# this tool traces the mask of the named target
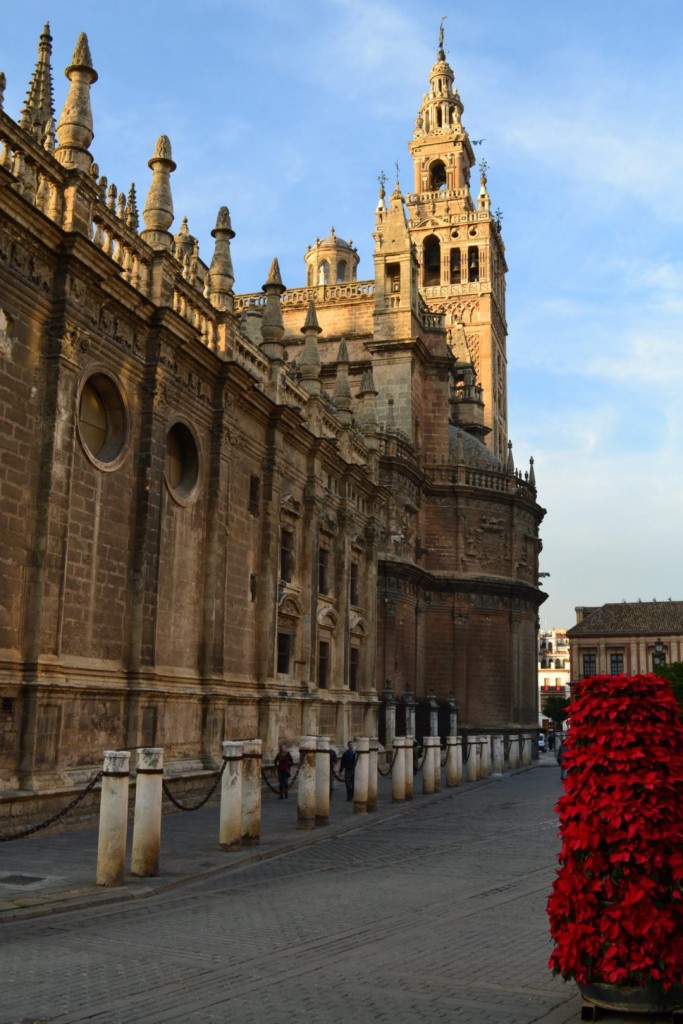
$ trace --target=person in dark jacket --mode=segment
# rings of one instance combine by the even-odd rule
[[[567,770],[564,766],[564,761],[565,757],[566,749],[565,739],[563,737],[557,752],[557,761],[560,766],[561,770],[561,779],[564,780],[567,778]]]
[[[288,797],[289,785],[293,763],[293,758],[283,743],[274,761],[278,773],[279,789],[279,795],[278,799],[282,799]]]
[[[344,774],[347,796],[347,801],[353,801],[354,792],[355,770],[358,755],[354,748],[353,741],[349,740],[346,750],[340,760],[340,769]]]

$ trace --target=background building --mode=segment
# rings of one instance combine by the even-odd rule
[[[538,663],[539,708],[541,712],[540,717],[543,721],[543,698],[551,696],[561,697],[566,700],[570,695],[569,683],[571,678],[570,663],[570,647],[567,632],[561,629],[541,629],[539,632]]]
[[[542,592],[538,588],[539,507],[533,469],[516,470],[507,436],[503,244],[482,174],[476,203],[468,189],[473,156],[441,41],[410,147],[415,164],[415,193],[404,199],[398,182],[387,199],[383,181],[375,216],[374,279],[358,280],[354,247],[334,233],[307,250],[305,287],[286,289],[274,259],[260,294],[236,296],[230,244],[234,234],[228,208],[218,210],[211,258],[205,263],[184,219],[175,235],[171,177],[176,168],[168,138],[160,136],[149,163],[151,174],[140,227],[136,189],[118,190],[93,163],[91,89],[97,78],[85,36],[81,36],[66,74],[71,88],[56,127],[52,103],[51,36],[46,25],[26,102],[17,123],[0,109],[0,527],[4,581],[0,612],[0,693],[3,717],[0,787],[9,790],[55,788],[84,780],[107,748],[162,745],[169,770],[187,775],[216,763],[222,738],[263,737],[266,754],[303,733],[327,733],[340,743],[355,733],[382,733],[385,700],[457,702],[463,729],[531,730],[537,725],[536,636]]]
[[[576,608],[577,624],[567,631],[570,647],[571,677],[577,679],[596,674],[635,674],[652,672],[661,664],[683,661],[683,601],[666,601],[609,603],[599,607],[580,607]]]

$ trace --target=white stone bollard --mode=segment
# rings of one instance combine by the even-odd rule
[[[319,736],[317,740],[316,749],[316,795],[315,826],[329,825],[330,807],[330,737]]]
[[[429,796],[435,792],[434,785],[435,776],[434,761],[434,756],[435,752],[434,741],[437,738],[430,736],[423,736],[424,756],[423,766],[422,793]]]
[[[478,739],[475,735],[468,735],[467,739],[466,758],[466,766],[467,782],[473,782],[478,780]]]
[[[403,753],[404,759],[404,788],[406,801],[412,801],[414,797],[414,738],[412,734],[405,737]]]
[[[404,737],[395,737],[393,741],[394,754],[395,754],[392,770],[392,802],[399,802],[404,801],[406,796],[405,777],[405,741]]]
[[[317,737],[308,735],[300,737],[299,748],[300,763],[298,774],[297,829],[311,829],[315,827],[317,796],[316,765]]]
[[[519,766],[519,736],[510,734],[509,739],[508,763],[511,770],[517,769]]]
[[[521,757],[522,765],[527,766],[532,763],[532,733],[522,733],[522,744]]]
[[[480,776],[482,778],[490,778],[491,774],[491,737],[488,735],[484,735],[480,737],[481,741],[481,753]]]
[[[105,751],[104,756],[100,803],[96,884],[103,886],[118,886],[124,883],[126,847],[129,777],[130,751]]]
[[[355,744],[357,755],[354,786],[354,814],[367,814],[367,809],[369,778],[369,746],[370,742],[368,737],[358,737]]]
[[[446,741],[447,745],[446,778],[446,785],[449,787],[455,787],[462,784],[462,742],[460,737],[453,736],[449,736]]]
[[[377,811],[378,795],[378,758],[379,742],[377,737],[370,737],[369,742],[368,767],[368,788],[367,811],[371,813]]]
[[[494,775],[502,775],[504,768],[504,737],[499,734],[492,736],[492,767]]]
[[[140,877],[156,876],[159,871],[163,786],[163,748],[150,747],[139,750],[137,768],[131,863],[131,874]]]
[[[437,793],[441,792],[442,784],[441,747],[440,737],[437,734],[434,738],[433,770],[434,768],[434,792]]]
[[[242,785],[242,792],[241,837],[243,845],[256,845],[260,844],[261,824],[262,760],[262,739],[243,740]]]
[[[224,764],[224,769],[221,784],[220,817],[219,826],[219,846],[223,849],[234,849],[240,846],[242,841],[242,795],[243,781],[242,777],[243,759],[243,743],[234,741],[222,741],[222,753]]]

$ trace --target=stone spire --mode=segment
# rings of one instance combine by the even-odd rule
[[[87,38],[84,32],[80,34],[70,65],[64,72],[70,83],[69,92],[57,126],[58,145],[55,151],[55,157],[65,167],[87,172],[92,163],[92,156],[88,150],[94,136],[90,96],[90,86],[99,78],[93,67]]]
[[[336,378],[333,399],[337,412],[338,418],[343,425],[348,426],[352,423],[353,418],[352,407],[352,396],[350,391],[348,370],[349,364],[349,359],[346,340],[342,337],[339,347],[336,364]]]
[[[4,72],[0,71],[0,110],[2,110],[4,105],[4,94],[6,87],[6,76]]]
[[[534,465],[534,460],[533,455],[530,459],[530,466],[528,478],[529,485],[535,490],[536,488],[536,483]]]
[[[136,188],[134,183],[132,183],[129,190],[126,208],[125,220],[127,227],[133,231],[137,231],[139,226],[139,215],[137,205],[137,201]]]
[[[377,450],[379,443],[377,435],[379,426],[376,405],[376,397],[378,393],[375,388],[372,367],[365,370],[357,397],[360,404],[360,410],[357,418],[365,439],[366,446],[371,450]]]
[[[37,62],[29,87],[25,104],[22,110],[19,124],[27,131],[42,145],[44,139],[46,127],[51,120],[54,124],[53,87],[51,62],[52,46],[52,40],[49,23],[46,23],[40,37]]]
[[[282,339],[284,332],[284,327],[280,302],[281,295],[286,291],[281,279],[278,261],[275,257],[271,264],[267,280],[262,287],[266,297],[266,301],[261,328],[262,340],[260,348],[272,362],[281,363],[284,359],[284,346]]]
[[[161,135],[157,141],[153,155],[147,163],[152,171],[152,180],[143,212],[143,217],[146,227],[141,233],[141,237],[156,250],[173,250],[173,238],[169,230],[174,218],[172,197],[170,183],[170,175],[177,167],[172,158],[171,143],[167,136]]]
[[[487,188],[487,179],[488,163],[483,159],[480,163],[480,191],[478,197],[478,210],[486,212],[490,212],[490,197]]]
[[[300,362],[301,384],[303,389],[312,395],[319,395],[321,391],[320,377],[321,363],[318,347],[318,336],[321,332],[316,313],[314,302],[310,300],[305,323],[301,330],[305,340]]]
[[[515,468],[513,455],[512,450],[513,446],[512,441],[508,441],[508,451],[505,468],[507,473],[511,475],[515,472]]]
[[[216,225],[211,234],[215,241],[214,251],[209,271],[209,300],[214,307],[219,310],[232,312],[234,301],[233,290],[234,274],[230,248],[230,240],[235,237],[235,233],[231,226],[230,214],[227,206],[222,206],[218,212]]]

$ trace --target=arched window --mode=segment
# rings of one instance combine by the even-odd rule
[[[439,160],[434,162],[430,169],[430,191],[437,191],[446,188],[447,183],[446,168],[443,162]]]
[[[461,250],[458,248],[453,248],[450,252],[450,284],[459,284],[461,281]]]
[[[423,285],[427,286],[440,284],[440,260],[441,260],[439,239],[435,236],[431,235],[424,240],[423,249]]]
[[[468,282],[479,282],[479,250],[477,246],[470,246],[468,249]]]
[[[318,285],[325,285],[330,283],[330,266],[328,261],[324,260],[319,264],[318,277]]]
[[[307,283],[308,287],[312,287],[314,284],[314,269],[312,265],[309,265],[307,275]]]
[[[336,283],[342,283],[346,281],[347,269],[347,263],[343,260],[339,260],[337,264],[336,279]]]

